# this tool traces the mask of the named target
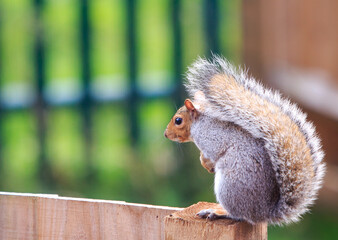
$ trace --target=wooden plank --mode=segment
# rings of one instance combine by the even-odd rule
[[[250,72],[253,76],[261,78],[262,74],[262,69],[263,65],[262,63],[261,36],[262,38],[261,29],[261,24],[260,20],[258,16],[260,16],[261,0],[248,0],[242,2],[242,7],[243,37],[242,36],[243,44],[243,56],[244,64],[250,68]]]
[[[0,193],[0,239],[123,239],[164,239],[164,224],[163,220],[165,216],[181,209],[180,208],[164,207],[113,201],[59,197],[54,195]]]
[[[221,207],[220,205],[215,203],[200,202],[183,210],[176,212],[165,218],[165,240],[179,239],[182,240],[194,239],[192,240],[206,239],[221,240],[219,239],[238,240],[244,239],[249,240],[267,240],[267,223],[252,225],[248,223],[225,219],[221,219],[213,221],[202,219],[196,216],[196,213],[202,210],[211,208],[216,209]]]

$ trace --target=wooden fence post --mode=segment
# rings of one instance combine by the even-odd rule
[[[199,202],[183,210],[173,213],[166,217],[164,221],[165,231],[165,240],[173,240],[177,239],[182,240],[196,240],[209,239],[218,240],[222,239],[227,240],[267,240],[267,223],[265,223],[254,225],[244,222],[240,222],[226,219],[222,219],[211,221],[197,217],[196,213],[203,209],[216,208],[220,208],[219,204],[203,202]]]

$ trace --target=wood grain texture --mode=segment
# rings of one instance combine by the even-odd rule
[[[59,197],[51,195],[18,194],[4,193],[0,193],[0,239],[73,239],[71,240],[81,239],[164,239],[164,224],[163,220],[165,216],[179,210],[179,208],[164,207],[113,201],[82,199]]]
[[[165,218],[165,239],[168,240],[178,239],[183,240],[194,239],[192,240],[206,239],[221,240],[219,239],[230,240],[240,240],[244,239],[249,240],[267,240],[267,224],[265,223],[254,225],[244,222],[240,222],[226,219],[222,219],[211,221],[197,217],[195,214],[201,210],[210,208],[215,209],[221,208],[221,205],[214,203],[200,202],[178,212],[173,213]]]
[[[274,1],[264,0],[244,0],[243,5],[243,40],[244,60],[246,65],[255,76],[261,78],[266,79],[268,71],[275,67],[284,66],[290,66],[305,69],[320,69],[325,71],[332,76],[332,80],[336,85],[338,82],[338,69],[335,64],[338,60],[338,29],[336,25],[338,18],[338,1],[326,0],[321,1],[313,0],[300,0],[290,1],[278,0]]]

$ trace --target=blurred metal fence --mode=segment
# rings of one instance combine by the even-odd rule
[[[18,108],[33,108],[35,113],[35,118],[39,143],[38,170],[41,181],[47,184],[51,181],[50,176],[50,167],[46,158],[46,122],[47,110],[59,105],[76,105],[80,107],[82,114],[83,139],[85,147],[85,160],[87,176],[89,178],[94,174],[91,160],[92,128],[91,130],[92,118],[91,110],[94,104],[98,104],[103,103],[92,96],[91,89],[92,74],[90,70],[92,59],[90,50],[91,44],[90,38],[92,33],[89,17],[89,7],[88,0],[81,0],[79,6],[79,12],[80,34],[78,37],[78,42],[81,52],[81,93],[79,98],[75,97],[68,101],[50,101],[54,98],[48,95],[46,88],[46,65],[45,48],[42,13],[45,6],[45,0],[34,0],[35,25],[34,48],[34,60],[35,84],[34,89],[35,94],[33,103],[28,102],[24,105],[7,104],[14,100],[2,96],[0,104],[0,127],[2,123],[1,120],[4,113],[14,111]],[[166,91],[155,92],[144,94],[137,86],[138,77],[137,46],[136,11],[135,11],[137,0],[126,0],[124,3],[126,27],[125,32],[127,41],[128,59],[128,93],[105,101],[121,101],[127,103],[130,128],[130,137],[132,145],[136,145],[139,140],[139,124],[137,111],[141,99],[159,97],[172,98],[179,105],[182,99],[182,37],[180,16],[181,12],[181,0],[176,0],[170,1],[172,39],[171,40],[173,52],[172,65],[172,74],[175,87]],[[204,31],[207,51],[206,55],[220,52],[219,39],[219,1],[215,0],[204,0],[203,12]],[[2,156],[1,151],[1,144],[4,140],[0,131],[0,156]],[[0,159],[0,171],[1,167],[2,158]],[[2,66],[0,60],[0,72]]]

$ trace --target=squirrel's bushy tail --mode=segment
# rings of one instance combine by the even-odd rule
[[[275,172],[280,191],[280,198],[269,222],[278,224],[298,221],[301,215],[306,212],[315,199],[320,188],[325,170],[325,165],[322,161],[324,156],[321,146],[320,140],[316,135],[314,125],[306,120],[306,116],[296,105],[285,99],[277,92],[265,88],[241,69],[237,69],[222,57],[214,56],[211,60],[199,59],[188,69],[186,87],[191,97],[194,97],[196,93],[202,91],[206,97],[203,110],[205,114],[223,121],[233,122],[251,133],[254,137],[263,139]]]

